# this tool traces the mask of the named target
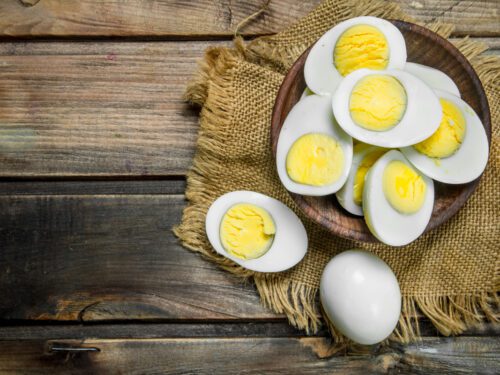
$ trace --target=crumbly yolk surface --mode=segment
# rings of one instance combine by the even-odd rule
[[[433,158],[445,158],[454,154],[460,147],[464,139],[466,128],[466,121],[460,109],[452,102],[441,98],[440,103],[442,108],[443,114],[439,127],[435,133],[425,140],[415,145],[414,148],[419,152]]]
[[[325,134],[312,133],[304,135],[294,142],[287,155],[286,162],[286,168],[288,176],[297,183],[315,186],[324,186],[333,183],[339,179],[342,173],[344,166],[344,153],[341,147],[335,139]]]
[[[245,203],[241,203],[233,206],[226,212],[221,222],[220,229],[220,237],[222,245],[227,252],[241,259],[253,259],[261,257],[268,251],[272,244],[276,230],[274,222],[270,214],[264,209],[255,205]]]
[[[424,204],[427,186],[423,178],[404,162],[396,160],[389,163],[386,167],[383,174],[383,189],[385,197],[393,208],[399,212],[405,214],[412,214],[420,210]]]
[[[362,204],[362,200],[365,178],[368,171],[375,163],[387,150],[382,149],[370,152],[364,157],[359,165],[355,175],[353,187],[353,199],[355,203],[359,206]]]
[[[397,79],[391,76],[385,75],[370,75],[361,79],[354,87],[352,91],[349,104],[349,108],[352,120],[358,125],[366,129],[377,131],[386,131],[398,124],[402,118],[406,110],[407,100],[407,95],[405,89]]]
[[[336,68],[343,77],[354,71],[362,68],[366,68],[376,70],[382,70],[386,68],[388,64],[390,51],[388,42],[383,33],[376,27],[369,25],[357,25],[348,29],[340,35],[334,49],[334,63]]]

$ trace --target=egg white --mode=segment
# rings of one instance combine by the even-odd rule
[[[404,67],[404,70],[412,74],[420,79],[433,89],[435,89],[449,92],[450,93],[459,97],[461,96],[458,88],[454,81],[447,75],[443,72],[435,68],[420,64],[409,62],[407,62]]]
[[[365,220],[372,234],[383,243],[393,246],[403,246],[417,239],[424,231],[428,224],[433,210],[434,198],[434,185],[432,180],[415,169],[399,150],[391,150],[381,157],[372,167],[368,172],[365,178],[365,182],[363,194],[363,209],[365,216]],[[394,209],[386,198],[383,189],[383,174],[386,167],[390,162],[397,160],[401,161],[421,175],[427,186],[425,199],[422,207],[418,212],[411,214],[403,214]]]
[[[292,109],[285,120],[278,139],[276,156],[277,170],[281,182],[288,191],[299,194],[311,196],[322,196],[332,194],[339,190],[346,181],[352,161],[352,155],[353,149],[352,138],[343,131],[338,125],[333,116],[331,105],[331,96],[310,95],[299,101]],[[338,180],[328,185],[322,186],[314,186],[298,183],[292,180],[288,175],[286,168],[286,160],[288,152],[295,141],[302,136],[310,133],[318,133],[325,134],[336,140],[342,149],[344,154],[344,163],[341,174]]]
[[[451,101],[460,109],[464,117],[466,123],[466,127],[463,142],[457,151],[449,157],[440,159],[432,158],[422,154],[412,147],[407,147],[400,149],[403,153],[416,168],[434,180],[449,184],[463,184],[474,180],[482,174],[487,164],[489,152],[489,146],[486,132],[479,117],[469,105],[460,98],[444,91],[435,90],[438,97]]]
[[[336,194],[337,199],[340,205],[346,210],[352,214],[359,216],[363,216],[363,210],[361,205],[357,205],[354,200],[354,192],[353,190],[355,177],[360,164],[366,155],[374,151],[380,150],[380,148],[376,146],[362,145],[365,147],[359,147],[355,146],[353,149],[353,159],[352,164],[347,180],[340,190]]]
[[[317,94],[333,94],[343,77],[337,70],[334,63],[334,49],[340,36],[349,28],[356,25],[370,25],[376,27],[385,37],[388,43],[389,49],[389,59],[387,69],[403,69],[407,57],[405,40],[398,28],[391,23],[383,19],[369,16],[365,16],[350,19],[340,23],[324,34],[314,45],[311,49],[305,63],[304,70],[304,76],[308,87]]]
[[[307,234],[302,223],[295,213],[281,202],[266,195],[250,191],[235,191],[223,195],[213,202],[206,215],[206,232],[209,240],[216,252],[247,269],[259,272],[278,272],[286,270],[296,265],[305,256],[308,246]],[[249,203],[260,207],[268,211],[274,221],[276,232],[271,246],[267,252],[259,258],[247,260],[236,257],[225,251],[220,239],[220,227],[222,219],[229,208],[238,203]]]
[[[405,147],[419,142],[431,136],[439,126],[442,115],[442,109],[437,96],[431,88],[418,78],[407,72],[400,70],[390,70],[380,71],[365,69],[360,69],[350,74],[343,79],[332,99],[332,106],[335,117],[342,129],[356,139],[368,144],[389,148]],[[354,87],[361,79],[370,75],[387,75],[396,78],[405,89],[407,97],[407,104],[405,112],[400,122],[390,129],[385,131],[377,131],[366,129],[356,124],[352,119],[349,108],[350,97]]]
[[[322,274],[320,285],[320,297],[323,308],[330,320],[338,330],[355,342],[366,345],[372,345],[385,339],[391,334],[398,322],[401,310],[401,294],[398,282],[393,272],[385,262],[375,255],[366,251],[358,250],[349,250],[336,255],[326,266]]]

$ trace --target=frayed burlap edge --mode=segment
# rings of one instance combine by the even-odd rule
[[[211,150],[223,148],[225,129],[230,126],[233,95],[229,91],[236,64],[243,59],[281,72],[285,71],[308,45],[282,47],[279,35],[261,38],[246,45],[238,37],[235,41],[235,49],[219,48],[209,48],[196,76],[186,90],[186,100],[202,107],[200,118],[200,132],[193,164],[187,176],[188,187],[186,193],[189,203],[183,214],[182,223],[173,230],[185,247],[202,254],[225,269],[247,280],[253,280],[264,305],[277,313],[285,314],[292,325],[309,333],[317,332],[323,318],[334,339],[334,352],[349,347],[352,343],[338,332],[328,320],[317,301],[317,289],[301,283],[280,278],[272,274],[262,274],[246,270],[214,252],[204,236],[197,235],[191,228],[204,227],[205,215],[211,202],[216,198],[209,195],[204,185],[211,181],[217,181],[220,154],[217,159]],[[435,296],[403,296],[402,313],[397,327],[390,339],[405,343],[418,340],[420,336],[418,321],[420,312],[428,318],[442,335],[454,335],[462,333],[468,328],[485,320],[499,322],[498,310],[499,300],[497,294],[500,289],[500,263],[497,259],[494,288],[491,292],[477,295]],[[457,47],[472,64],[488,93],[498,92],[499,87],[500,61],[497,57],[480,55],[487,49],[485,45],[465,38],[455,43]],[[373,1],[367,2],[368,6],[348,0],[341,0],[342,14],[347,18],[363,14],[410,20],[402,14],[396,5]],[[453,30],[452,26],[437,22],[425,26],[447,38]],[[500,117],[498,97],[494,95],[489,97],[492,111],[492,121],[495,125]],[[499,136],[494,132],[493,137]]]

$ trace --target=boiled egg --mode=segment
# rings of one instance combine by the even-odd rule
[[[308,241],[307,234],[302,223],[295,213],[281,202],[268,196],[253,191],[235,191],[223,195],[213,202],[206,215],[206,234],[215,251],[245,268],[259,272],[276,272],[283,271],[292,267],[302,260],[307,251]]]
[[[391,148],[403,147],[415,144],[431,136],[439,128],[442,112],[439,100],[433,90],[422,81],[411,74],[400,70],[392,70],[378,71],[362,69],[354,72],[343,79],[333,97],[332,104],[334,115],[342,129],[354,138],[362,142],[382,147]]]
[[[488,140],[485,130],[479,117],[467,103],[458,97],[445,91],[436,91],[443,110],[443,116],[439,128],[427,139],[413,146],[400,149],[416,168],[434,180],[450,184],[463,184],[474,180],[480,176],[486,167],[489,151]]]
[[[364,180],[367,173],[371,166],[388,150],[386,149],[368,145],[363,143],[359,143],[353,147],[353,162],[346,182],[340,190],[335,194],[340,205],[346,210],[354,215],[363,216],[362,202],[362,198],[364,186]]]
[[[333,116],[330,96],[310,95],[299,101],[292,109],[285,120],[278,139],[276,156],[277,170],[280,180],[288,191],[299,194],[313,196],[320,196],[334,193],[340,189],[347,179],[352,160],[352,138],[339,127]]]
[[[403,246],[417,239],[424,231],[430,219],[433,210],[434,196],[434,186],[432,180],[415,169],[402,153],[397,150],[391,150],[381,157],[370,169],[365,178],[365,184],[363,192],[363,211],[367,225],[372,234],[383,243],[393,246]]]
[[[385,262],[375,255],[366,251],[358,250],[348,250],[337,255],[328,263],[323,272],[320,284],[320,297],[323,308],[329,319],[340,332],[352,340],[360,344],[369,345],[375,344],[385,339],[392,333],[398,322],[401,310],[401,294],[398,282],[393,272]]]
[[[407,62],[404,67],[404,70],[412,74],[420,79],[433,89],[445,91],[460,97],[460,92],[457,86],[453,80],[447,75],[443,72],[435,68],[424,65],[411,62]]]
[[[304,75],[307,86],[316,94],[333,94],[343,77],[359,69],[366,68],[374,70],[395,69],[403,69],[407,57],[405,41],[400,31],[392,23],[376,17],[366,16],[349,19],[340,23],[324,34],[312,47],[306,60],[304,68]]]

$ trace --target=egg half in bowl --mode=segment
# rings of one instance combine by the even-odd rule
[[[480,176],[484,170],[488,160],[489,148],[487,134],[479,117],[467,103],[455,95],[442,91],[435,90],[443,110],[443,114],[439,128],[427,139],[415,145],[400,149],[414,166],[428,176],[437,181],[450,184],[463,184],[474,180]]]
[[[343,79],[332,99],[332,106],[335,118],[344,131],[359,141],[381,147],[392,148],[408,146],[420,142],[432,135],[439,127],[442,111],[439,101],[433,90],[422,81],[411,74],[400,70],[386,70],[380,72],[361,68]]]
[[[311,49],[304,66],[304,76],[308,87],[316,94],[333,94],[343,77],[359,69],[383,70],[388,69],[403,69],[406,59],[406,47],[404,39],[401,33],[392,23],[376,17],[366,16],[349,19],[340,23],[324,34],[314,45]]]
[[[299,101],[293,108],[288,115],[279,134],[276,155],[276,165],[279,178],[288,191],[295,193],[312,196],[320,196],[334,193],[340,189],[347,179],[352,160],[352,138],[343,131],[336,122],[332,112],[330,96],[310,95]]]
[[[366,223],[372,234],[382,242],[392,246],[403,246],[413,241],[423,233],[431,217],[434,201],[434,185],[432,180],[415,169],[402,153],[396,150],[391,150],[381,157],[366,174],[363,195],[363,210]]]

